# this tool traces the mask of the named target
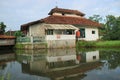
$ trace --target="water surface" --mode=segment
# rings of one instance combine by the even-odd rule
[[[77,51],[76,49],[52,49],[48,50],[42,49],[40,50],[25,50],[7,51],[0,51],[0,80],[120,80],[120,57],[120,50],[114,49],[97,49],[81,50]]]

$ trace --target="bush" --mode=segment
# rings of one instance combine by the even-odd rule
[[[90,48],[95,47],[95,42],[93,41],[78,41],[76,47],[78,48],[79,47]]]

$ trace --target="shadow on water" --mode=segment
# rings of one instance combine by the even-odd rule
[[[0,46],[0,51],[12,50],[13,50],[14,46],[12,45],[13,46],[9,45],[11,46],[6,45],[8,46]]]

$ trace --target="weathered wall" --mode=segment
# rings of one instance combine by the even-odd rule
[[[47,43],[47,47],[50,48],[70,48],[75,47],[75,40],[48,40]]]
[[[0,46],[13,45],[15,45],[15,39],[7,39],[3,40],[0,40]]]
[[[29,36],[32,36],[30,35],[35,36],[45,36],[45,32],[44,25],[40,23],[38,24],[37,24],[30,26],[29,31]]]

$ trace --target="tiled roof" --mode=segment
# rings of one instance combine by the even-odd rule
[[[77,17],[63,16],[57,16],[53,15],[55,16],[50,16],[46,18],[40,20],[43,22],[49,24],[74,24],[72,25],[76,24],[86,26],[98,27],[102,26],[98,23],[85,18]]]
[[[4,35],[0,35],[0,39],[14,39],[16,37],[14,36],[10,36]]]
[[[53,15],[49,16],[43,19],[35,21],[25,24],[21,25],[21,29],[22,31],[27,29],[28,26],[33,25],[38,23],[42,23],[53,24],[66,24],[77,25],[86,26],[97,27],[101,27],[102,25],[98,23],[85,18],[77,17],[63,16],[62,16]]]
[[[56,8],[58,7],[54,8],[49,12],[49,15],[51,15],[56,12],[59,13],[61,13],[66,14],[64,13],[69,14],[75,14],[80,16],[84,16],[85,14],[77,10],[72,10],[68,9]]]

